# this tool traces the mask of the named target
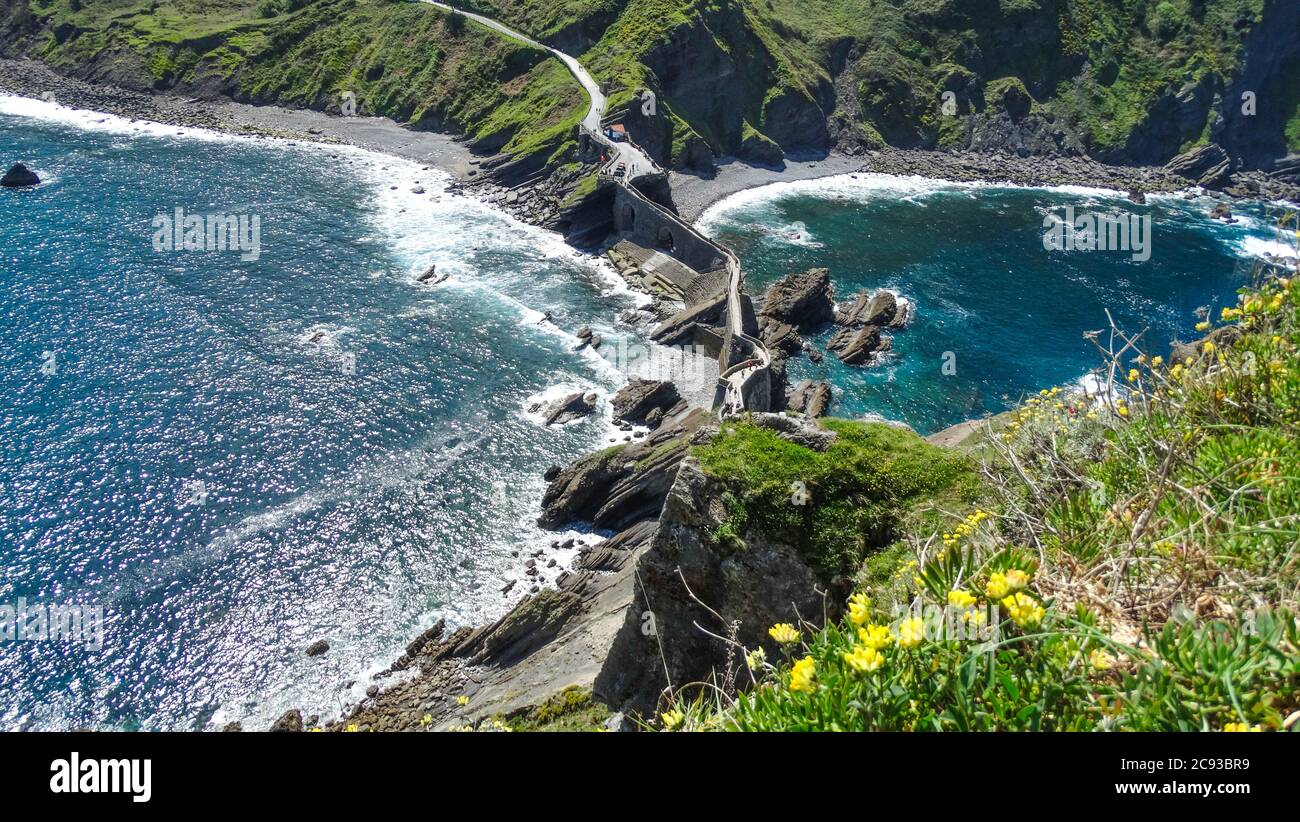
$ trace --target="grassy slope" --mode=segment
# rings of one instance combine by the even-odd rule
[[[244,0],[137,2],[133,0],[83,0],[75,11],[71,0],[33,0],[30,9],[54,31],[67,26],[73,36],[46,34],[35,44],[34,53],[51,63],[72,69],[113,60],[121,74],[138,65],[141,84],[159,87],[217,82],[224,90],[242,98],[316,107],[336,106],[340,94],[347,89],[356,95],[359,113],[387,115],[402,122],[438,124],[465,132],[513,154],[540,152],[558,159],[573,147],[573,131],[588,103],[585,95],[560,63],[544,53],[469,22],[460,32],[447,24],[446,15],[430,6],[381,0],[318,0],[281,15]]]

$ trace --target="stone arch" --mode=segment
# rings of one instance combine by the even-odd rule
[[[622,220],[623,224],[623,230],[631,232],[634,229],[636,216],[635,209],[631,204],[625,204],[623,208]]]
[[[674,238],[671,230],[666,224],[658,229],[656,241],[658,246],[663,249],[671,251],[674,247]]]

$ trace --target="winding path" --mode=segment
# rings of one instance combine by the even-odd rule
[[[458,13],[499,33],[550,53],[562,62],[587,93],[591,104],[581,124],[581,132],[606,149],[608,158],[598,171],[599,175],[619,186],[630,195],[654,208],[681,227],[716,248],[725,259],[728,272],[727,315],[730,335],[748,349],[746,359],[724,371],[719,378],[722,397],[717,409],[723,417],[746,411],[746,385],[760,377],[765,378],[771,363],[770,353],[763,342],[745,333],[742,302],[743,273],[738,259],[731,250],[700,234],[678,216],[644,195],[630,183],[636,177],[663,174],[662,170],[641,148],[630,142],[617,142],[607,138],[602,129],[607,100],[596,81],[576,58],[533,39],[491,18],[433,0],[419,0],[445,11]],[[624,166],[625,176],[621,179],[614,177],[612,171],[619,163]]]

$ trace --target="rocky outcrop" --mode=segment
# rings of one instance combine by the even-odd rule
[[[795,548],[752,531],[742,534],[743,549],[720,544],[714,537],[729,518],[723,487],[690,458],[684,461],[664,505],[657,532],[648,550],[638,559],[634,600],[593,689],[609,704],[625,711],[652,712],[662,707],[659,700],[666,686],[679,687],[713,678],[722,688],[743,674],[744,658],[731,646],[711,635],[730,636],[749,649],[765,646],[770,656],[779,652],[765,632],[775,622],[820,621],[825,604],[842,601],[840,588],[821,578]],[[817,592],[829,584],[835,592],[824,600]],[[643,613],[652,615],[653,631],[646,631]]]
[[[707,419],[707,415],[696,408],[667,424],[642,441],[610,448],[582,459],[564,469],[547,487],[542,500],[542,513],[538,520],[540,527],[553,528],[572,522],[591,522],[595,528],[620,530],[641,519],[654,516],[658,511],[695,433]]]
[[[832,401],[832,392],[830,384],[824,381],[803,380],[794,386],[787,400],[787,409],[805,414],[810,417],[820,417],[826,415]]]
[[[301,712],[297,709],[292,709],[280,717],[269,729],[272,732],[300,732],[304,731],[304,724]]]
[[[40,183],[40,177],[21,163],[15,163],[0,179],[0,186],[12,188],[36,186]]]
[[[619,390],[612,400],[614,419],[634,423],[644,423],[652,412],[656,410],[660,411],[660,417],[683,401],[675,385],[669,381],[646,380],[633,377],[626,386]]]
[[[766,293],[760,315],[766,321],[786,324],[801,332],[812,331],[833,321],[835,317],[834,302],[834,292],[827,268],[814,268],[800,273],[788,275],[772,285]]]
[[[529,410],[533,413],[541,413],[544,419],[544,424],[548,425],[565,424],[582,418],[592,413],[595,409],[599,398],[594,392],[574,392],[549,403],[536,403],[530,406]]]
[[[868,325],[857,328],[847,327],[840,330],[828,341],[828,349],[847,365],[858,365],[868,363],[875,354],[890,350],[893,342],[890,338],[881,334],[879,326]]]
[[[1227,152],[1217,144],[1209,143],[1190,150],[1176,157],[1165,165],[1168,170],[1206,188],[1220,188],[1229,180],[1233,167]]]
[[[306,656],[318,656],[327,652],[330,648],[328,641],[321,639],[314,642],[307,646],[304,652]]]
[[[874,325],[880,327],[889,326],[899,315],[898,301],[892,292],[882,289],[872,294],[864,290],[859,292],[852,304],[846,309],[838,313],[836,320],[837,324],[848,326]]]

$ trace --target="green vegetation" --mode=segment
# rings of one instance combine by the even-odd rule
[[[970,500],[977,487],[973,466],[966,458],[929,445],[912,432],[884,424],[831,419],[821,424],[838,435],[830,446],[821,452],[790,442],[770,430],[747,422],[728,423],[712,442],[695,450],[702,467],[727,487],[730,516],[718,537],[721,547],[741,550],[745,533],[752,528],[796,547],[828,574],[854,573],[868,552],[891,544],[917,501],[944,498]],[[791,505],[792,488],[805,488],[808,493],[807,505]]]
[[[344,92],[354,93],[359,114],[381,114],[405,122],[463,131],[491,148],[522,157],[538,152],[555,164],[574,154],[576,130],[589,101],[562,64],[542,51],[426,5],[375,0],[149,0],[118,0],[74,3],[69,0],[34,0],[31,11],[47,25],[33,51],[52,64],[72,67],[108,61],[113,75],[144,86],[209,85],[215,79],[222,89],[239,98],[336,110]]]
[[[1300,284],[1273,269],[1221,310],[1198,326],[1205,338],[1161,356],[1143,351],[1142,340],[1116,329],[1095,339],[1112,389],[1098,396],[1045,390],[988,428],[977,450],[985,487],[978,506],[959,508],[951,497],[932,504],[939,521],[911,517],[892,547],[867,556],[843,621],[826,625],[773,626],[780,658],[745,649],[754,681],[737,695],[716,688],[684,693],[659,722],[672,728],[766,730],[1300,730],[1300,447]],[[714,469],[758,487],[819,470],[823,458],[741,428],[709,457]],[[859,516],[871,523],[874,505],[868,500]],[[813,533],[834,533],[813,517]],[[852,509],[831,521],[853,521]]]
[[[590,690],[577,686],[570,686],[553,695],[541,704],[530,708],[520,714],[500,720],[509,730],[527,732],[574,732],[602,730],[610,714],[609,709],[594,699]]]

